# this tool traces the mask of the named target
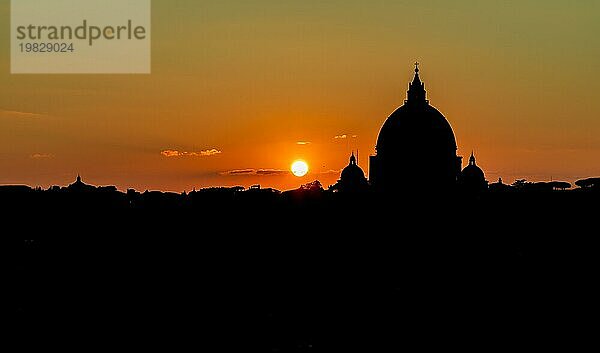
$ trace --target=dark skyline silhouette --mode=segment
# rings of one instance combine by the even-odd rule
[[[457,190],[455,194],[389,194],[328,191],[318,181],[286,192],[260,188],[209,188],[186,193],[138,192],[88,186],[83,178],[67,187],[40,191],[25,187],[0,187],[3,224],[2,249],[8,275],[2,312],[23,342],[49,344],[38,331],[53,336],[54,342],[71,343],[73,335],[87,342],[172,348],[197,347],[217,351],[248,350],[296,352],[352,350],[377,351],[394,350],[427,341],[430,335],[462,337],[460,341],[472,339],[472,335],[511,345],[524,338],[513,331],[524,332],[526,340],[548,339],[548,335],[563,337],[567,329],[584,330],[598,294],[593,280],[597,263],[596,217],[600,195],[597,180],[584,181],[579,188],[563,192],[555,185],[521,182],[511,185],[492,183],[487,191],[474,194]],[[539,339],[530,335],[532,325],[544,333]]]

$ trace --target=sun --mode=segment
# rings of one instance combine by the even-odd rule
[[[291,167],[291,171],[294,175],[298,177],[302,177],[306,175],[307,174],[309,170],[309,166],[308,165],[305,161],[301,160],[297,160],[292,163]]]

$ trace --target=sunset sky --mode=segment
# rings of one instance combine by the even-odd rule
[[[386,117],[404,101],[414,61],[418,59],[430,102],[446,116],[455,131],[460,155],[468,156],[473,149],[488,180],[511,182],[518,178],[538,181],[575,179],[600,175],[600,1],[411,1],[165,0],[152,1],[152,75],[10,75],[10,0],[0,1],[0,184],[25,184],[44,187],[69,184],[79,172],[87,183],[128,188],[179,191],[217,185],[261,185],[286,190],[319,178],[325,187],[336,181],[352,150],[361,150],[359,163],[366,173],[379,130]],[[308,175],[299,179],[288,172],[292,161],[303,158],[312,169]]]

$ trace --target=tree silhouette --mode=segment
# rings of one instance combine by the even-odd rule
[[[532,183],[527,181],[526,179],[518,179],[512,184],[511,184],[515,189],[519,190],[523,190],[527,185],[531,185]]]
[[[305,184],[300,187],[301,190],[310,191],[322,191],[324,190],[320,181],[319,180],[315,180],[315,181]]]
[[[600,188],[600,178],[596,177],[595,178],[591,178],[578,180],[574,184],[582,188]]]

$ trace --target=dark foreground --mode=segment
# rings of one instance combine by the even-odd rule
[[[600,195],[596,193],[489,194],[479,197],[399,197],[394,198],[305,195],[252,198],[206,198],[192,202],[130,202],[125,199],[78,195],[3,197],[2,236],[3,285],[2,314],[10,328],[7,332],[20,346],[71,347],[86,351],[92,348],[182,350],[241,352],[253,350],[268,352],[350,351],[383,352],[434,346],[487,349],[496,347],[513,348],[594,344],[598,311],[598,220]]]

